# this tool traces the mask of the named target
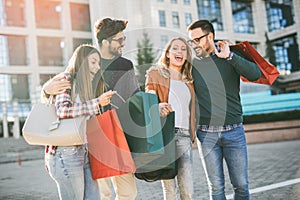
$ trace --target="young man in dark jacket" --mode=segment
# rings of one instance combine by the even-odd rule
[[[108,87],[107,89],[116,91],[126,100],[136,92],[139,91],[139,86],[134,71],[133,65],[131,61],[123,57],[122,56],[122,49],[125,44],[126,37],[123,32],[127,25],[128,21],[108,18],[99,19],[95,24],[95,34],[101,55],[101,72]],[[111,177],[117,200],[133,200],[136,198],[137,192],[134,176],[132,173],[119,176]],[[111,195],[110,178],[98,179],[98,183],[101,199],[111,199]],[[114,105],[119,106],[122,101],[115,94],[110,101]],[[101,74],[99,73],[95,75],[94,82],[95,85],[100,79]]]

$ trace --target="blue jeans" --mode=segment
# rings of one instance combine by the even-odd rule
[[[46,165],[48,169],[49,174],[56,183],[58,190],[60,199],[64,199],[69,200],[69,199],[80,200],[84,199],[87,200],[98,200],[100,199],[97,182],[92,179],[90,165],[88,155],[88,151],[86,145],[78,145],[80,146],[58,147],[54,156],[48,153],[45,155]]]
[[[210,199],[217,200],[222,200],[226,199],[224,190],[225,188],[224,180],[223,159],[224,158],[227,165],[229,175],[234,191],[234,200],[245,200],[249,199],[248,178],[248,163],[246,142],[244,130],[241,123],[237,128],[229,131],[218,133],[212,133],[204,132],[198,129],[197,132],[197,136],[201,143],[201,148],[199,148],[199,152],[206,175],[208,183],[210,194]]]
[[[192,200],[193,198],[193,178],[192,155],[192,147],[191,143],[189,130],[180,129],[175,135],[176,149],[176,156],[178,164],[178,172],[177,179],[180,196],[180,200]],[[161,181],[162,183],[163,192],[164,196],[164,200],[176,200],[177,198],[176,183],[176,179],[174,178],[175,179],[163,180]]]

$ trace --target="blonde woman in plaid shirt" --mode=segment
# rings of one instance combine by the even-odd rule
[[[57,94],[55,100],[56,111],[59,118],[71,118],[84,115],[88,117],[99,113],[99,106],[104,106],[110,104],[110,99],[115,92],[113,91],[109,91],[103,94],[104,83],[103,78],[99,83],[98,87],[94,93],[92,89],[92,81],[95,75],[100,69],[100,54],[96,48],[90,45],[81,45],[75,50],[64,75],[64,79],[71,82],[71,88],[60,94]],[[97,182],[92,179],[88,155],[87,147],[86,145],[87,141],[85,138],[85,144],[81,145],[62,147],[64,146],[52,147],[50,146],[46,148],[46,166],[50,175],[57,185],[60,199],[74,199],[78,200],[87,199],[96,200],[100,199],[98,189]],[[95,93],[100,93],[96,95]]]

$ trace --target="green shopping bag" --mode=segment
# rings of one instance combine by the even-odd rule
[[[138,92],[132,96],[123,104],[116,110],[122,127],[124,132],[131,152],[137,168],[140,166],[144,166],[148,162],[157,158],[164,153],[164,146],[162,133],[162,129],[159,112],[158,103],[158,99],[157,95],[143,92]],[[147,155],[147,160],[142,159]]]
[[[141,166],[136,170],[135,175],[139,179],[144,180],[150,182],[159,180],[172,179],[177,175],[178,171],[177,160],[176,158],[175,129],[174,123],[175,119],[175,113],[171,112],[165,117],[161,117],[161,123],[163,127],[162,131],[163,135],[164,147],[164,153],[158,158],[150,162],[143,166]]]

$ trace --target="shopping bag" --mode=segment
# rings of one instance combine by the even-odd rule
[[[262,84],[272,85],[273,83],[279,75],[279,73],[275,66],[270,63],[261,56],[256,50],[248,41],[244,41],[235,45],[231,45],[230,48],[233,52],[235,52],[244,58],[250,61],[254,62],[258,65],[260,69],[262,74],[260,78],[258,80],[254,81],[250,81],[243,77],[241,77],[242,80],[246,82],[250,82]]]
[[[152,159],[158,158],[158,155],[164,153],[164,147],[163,142],[162,129],[159,112],[158,105],[158,99],[157,95],[143,92],[138,92],[132,96],[123,104],[116,110],[130,149],[137,169],[141,166],[145,165],[143,157],[144,156],[152,157]]]
[[[178,172],[176,155],[175,132],[175,123],[174,125],[175,117],[175,113],[171,112],[165,117],[161,117],[161,123],[163,127],[162,129],[164,145],[164,153],[158,158],[148,163],[144,166],[139,167],[135,173],[136,178],[150,182],[159,180],[172,179],[176,176]]]
[[[40,145],[47,146],[45,145],[62,146],[67,146],[80,145],[84,143],[84,137],[86,129],[86,117],[82,116],[71,118],[62,119],[58,118],[54,104],[48,104],[36,103],[33,107],[26,120],[22,129],[22,133],[25,140],[28,144],[33,145]]]
[[[121,175],[135,172],[135,167],[126,139],[115,110],[109,110],[99,115],[92,118],[87,121],[87,136],[90,162],[92,174],[92,178],[96,179]]]

